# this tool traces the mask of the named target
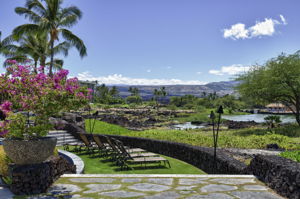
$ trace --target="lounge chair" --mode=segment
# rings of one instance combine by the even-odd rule
[[[144,163],[144,167],[146,168],[146,164],[149,163],[157,163],[161,164],[163,162],[166,167],[166,165],[167,163],[170,169],[171,167],[171,166],[168,160],[164,158],[159,156],[157,157],[132,157],[130,153],[128,153],[126,149],[123,146],[122,148],[122,144],[120,141],[116,140],[116,141],[120,147],[122,156],[121,169],[125,168],[124,167],[128,168],[132,168],[128,165],[131,163],[140,163],[142,167],[143,163]]]
[[[101,140],[99,135],[94,135],[93,133],[93,139],[95,143],[98,147],[100,153],[103,152],[106,154],[104,155],[110,155],[108,154],[113,152],[113,149],[106,143],[102,142],[102,140]]]
[[[115,144],[116,139],[108,137],[109,136],[104,136],[103,134],[103,136],[106,140],[109,145],[114,151],[119,152],[119,148],[117,147],[116,142]],[[147,152],[143,149],[139,148],[129,148],[125,146],[126,147],[124,147],[127,152],[130,153],[145,152]]]
[[[82,133],[79,133],[80,138],[82,142],[82,143],[79,147],[79,151],[80,153],[83,149],[84,147],[84,150],[88,152],[88,154],[90,154],[94,153],[94,150],[98,148],[94,143],[90,142],[86,135]]]
[[[130,156],[134,158],[141,157],[153,157],[158,156],[160,155],[155,153],[143,151],[141,152],[131,152],[131,149],[127,149],[126,146],[124,146],[122,142],[116,139],[112,138],[112,140],[117,147],[120,153],[121,151],[122,153],[122,149],[125,149],[127,153],[130,153]]]

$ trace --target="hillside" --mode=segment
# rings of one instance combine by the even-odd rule
[[[199,97],[203,95],[203,92],[207,93],[212,93],[216,92],[218,95],[222,96],[228,94],[235,94],[234,87],[238,85],[238,81],[223,81],[221,82],[215,82],[209,83],[205,85],[169,85],[165,86],[167,92],[169,97],[172,96],[181,96],[191,94],[189,95],[194,95]],[[135,86],[123,85],[118,85],[117,87],[120,92],[121,97],[126,97],[130,95],[128,91],[129,87],[137,87],[140,91],[141,96],[145,99],[151,99],[153,95],[153,93],[152,95],[154,89],[158,89],[162,86],[143,86],[139,85]]]

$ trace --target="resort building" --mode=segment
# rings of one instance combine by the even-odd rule
[[[291,111],[288,107],[281,103],[272,103],[267,105],[266,104],[267,111],[273,113],[287,113],[291,112]]]

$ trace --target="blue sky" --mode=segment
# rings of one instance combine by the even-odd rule
[[[269,59],[278,55],[282,52],[293,53],[300,49],[300,14],[299,10],[300,0],[253,0],[249,1],[235,0],[90,0],[65,0],[65,5],[76,5],[83,11],[83,19],[71,30],[85,41],[88,51],[88,56],[82,59],[75,50],[71,50],[65,61],[65,68],[69,69],[72,75],[83,79],[98,80],[103,83],[112,84],[198,84],[232,79],[236,73],[248,70],[250,65],[262,64]],[[0,0],[1,4],[0,11],[0,29],[5,37],[10,34],[13,28],[28,21],[21,16],[15,14],[13,9],[17,6],[23,6],[25,1],[21,0]],[[0,56],[1,63],[5,60]]]

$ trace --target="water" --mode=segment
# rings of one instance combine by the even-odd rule
[[[236,121],[254,121],[258,123],[262,123],[266,121],[263,119],[267,116],[271,115],[269,114],[250,114],[248,115],[222,115],[222,118],[229,120]],[[292,123],[296,122],[296,121],[293,115],[277,115],[280,116],[282,123]]]
[[[200,125],[195,125],[190,123],[192,122],[187,122],[183,124],[179,124],[173,125],[170,127],[173,129],[177,129],[181,130],[192,129],[204,128],[206,126]]]

